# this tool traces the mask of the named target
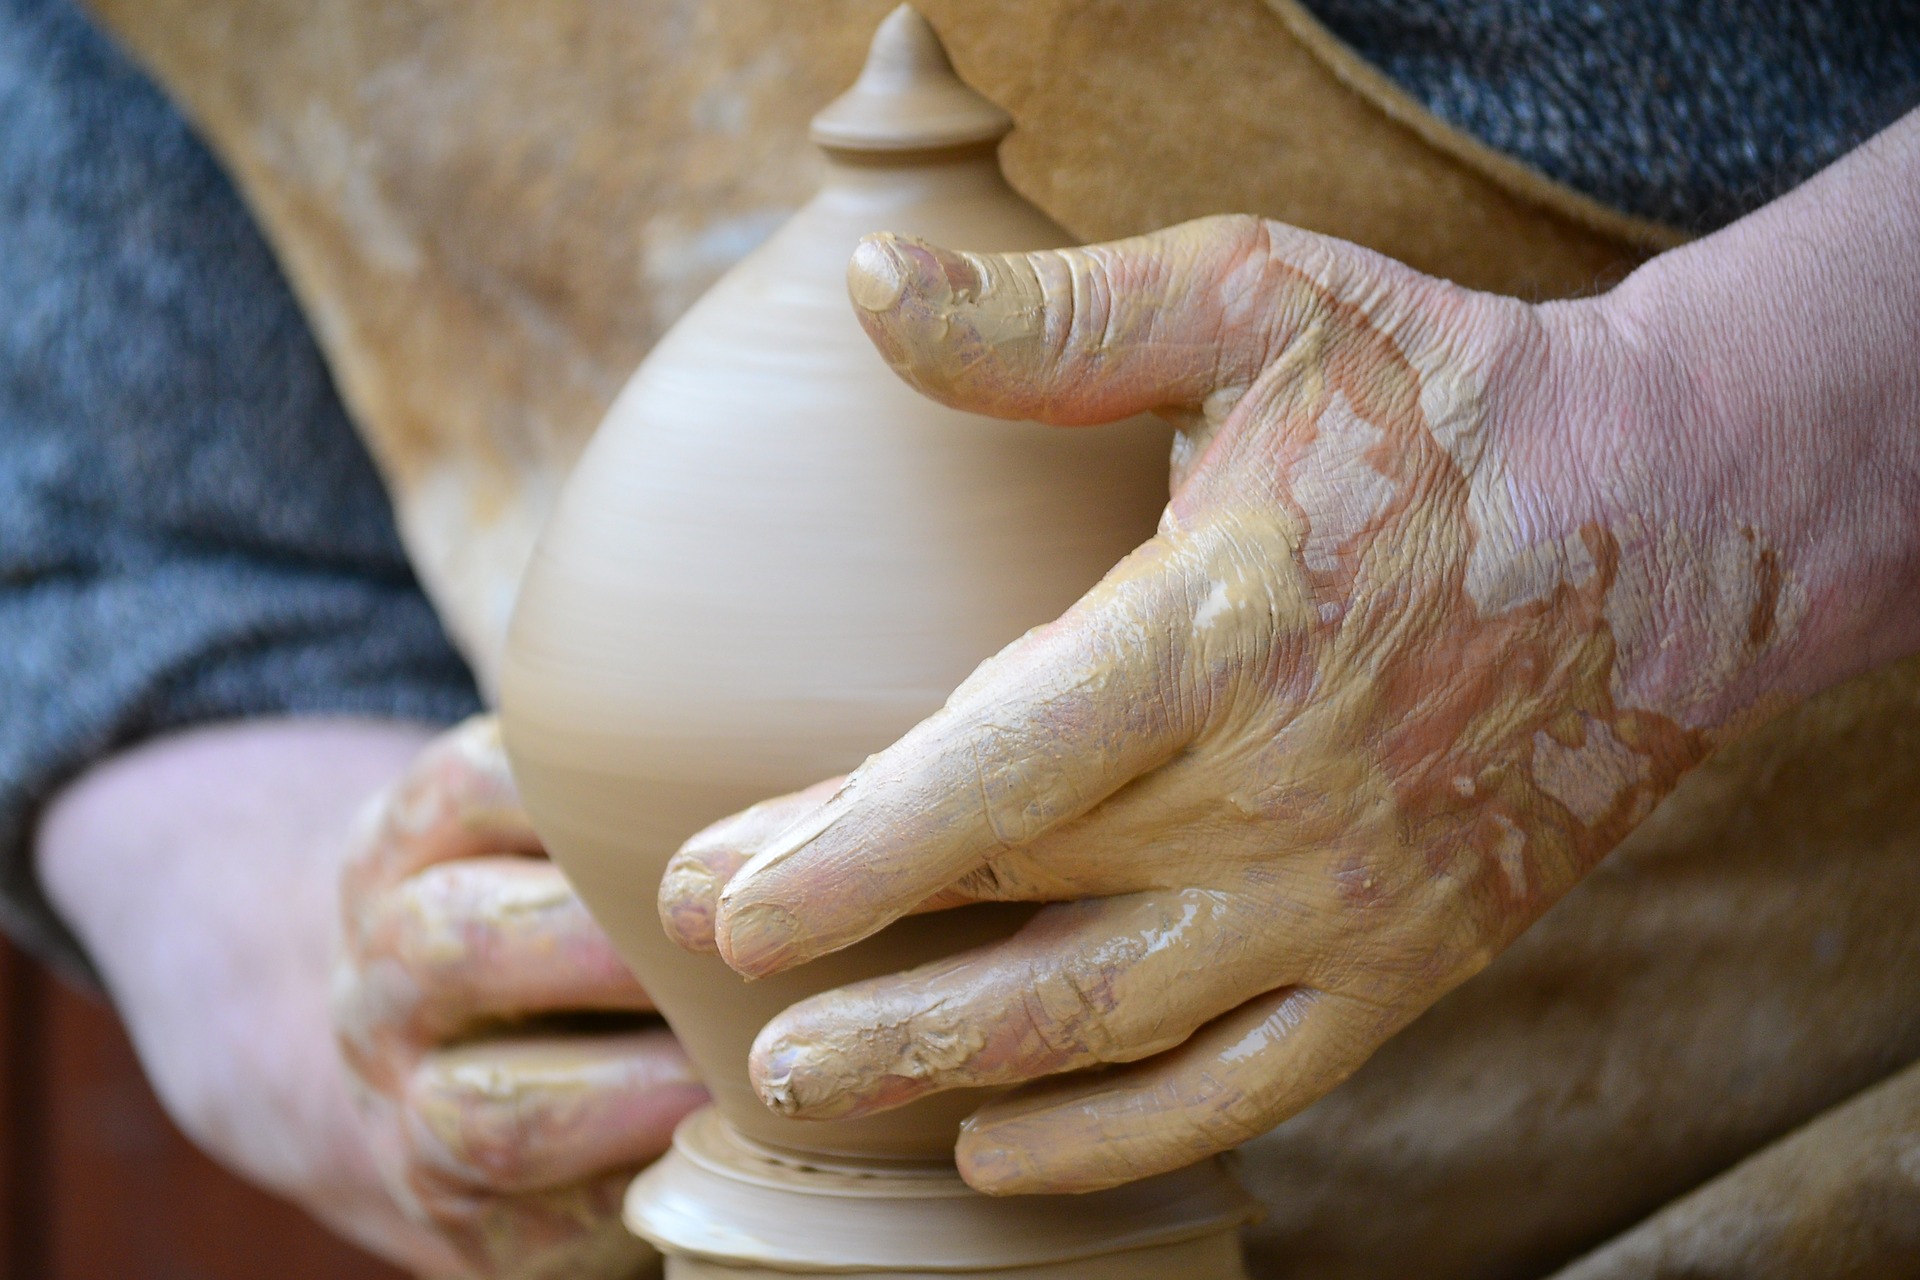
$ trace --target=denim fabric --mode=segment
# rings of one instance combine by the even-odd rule
[[[1306,0],[1306,6],[1332,32],[1441,118],[1498,150],[1616,209],[1694,232],[1710,231],[1773,199],[1920,104],[1920,0]]]
[[[474,684],[408,569],[382,484],[345,415],[296,304],[234,190],[168,102],[64,0],[0,0],[0,924],[70,970],[85,962],[47,905],[31,869],[30,842],[38,808],[61,783],[110,750],[194,722],[282,713],[355,713],[450,722],[479,706]]]

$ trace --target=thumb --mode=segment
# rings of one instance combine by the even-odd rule
[[[886,232],[863,238],[848,266],[849,291],[862,326],[896,373],[928,396],[958,408],[1000,417],[1079,425],[1114,421],[1144,411],[1199,405],[1218,391],[1247,387],[1301,326],[1320,287],[1307,273],[1336,261],[1321,237],[1248,216],[1222,216],[1197,220],[1131,239],[1078,248],[1004,254],[957,253]]]

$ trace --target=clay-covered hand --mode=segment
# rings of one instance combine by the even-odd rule
[[[618,1223],[620,1196],[635,1170],[664,1151],[676,1121],[706,1098],[685,1056],[665,1028],[633,1026],[652,1006],[540,845],[515,793],[495,721],[479,717],[441,736],[363,817],[342,881],[343,943],[334,981],[334,1023],[382,1174],[405,1209],[440,1232],[476,1277],[610,1277],[637,1274],[650,1256]]]
[[[1690,437],[1683,397],[1669,395],[1657,360],[1581,304],[1536,307],[1455,287],[1351,246],[1252,218],[1213,218],[1103,247],[1003,256],[953,253],[893,236],[870,237],[850,266],[850,292],[870,336],[899,374],[928,395],[971,411],[1077,426],[1157,409],[1180,425],[1173,496],[1157,534],[1070,610],[982,665],[939,712],[849,776],[825,803],[767,807],[702,834],[667,875],[662,913],[687,946],[714,946],[741,973],[763,976],[852,943],[908,912],[982,899],[1053,902],[1006,943],[803,1001],[764,1028],[750,1070],[767,1104],[800,1117],[876,1112],[937,1089],[1039,1082],[988,1104],[967,1123],[956,1154],[966,1179],[988,1192],[1094,1189],[1185,1164],[1263,1132],[1333,1088],[1390,1036],[1486,963],[1596,864],[1755,701],[1805,607],[1766,530],[1719,517],[1653,472],[1622,465],[1599,424]],[[692,899],[725,884],[716,909]]]

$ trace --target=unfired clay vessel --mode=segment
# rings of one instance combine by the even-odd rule
[[[1005,186],[993,154],[1010,121],[955,77],[930,26],[904,6],[882,25],[859,83],[815,118],[812,135],[829,157],[827,184],[817,197],[692,308],[635,373],[571,477],[521,590],[503,678],[503,723],[515,773],[546,844],[647,987],[709,1082],[716,1104],[683,1124],[673,1153],[638,1180],[628,1198],[628,1223],[668,1254],[670,1276],[828,1273],[1238,1277],[1236,1229],[1251,1205],[1216,1163],[1092,1196],[989,1199],[960,1183],[951,1160],[958,1124],[983,1095],[950,1092],[874,1118],[816,1123],[776,1117],[750,1090],[745,1067],[752,1037],[776,1012],[815,992],[939,957],[1010,932],[1028,909],[990,906],[913,917],[854,949],[750,985],[712,956],[684,953],[663,935],[654,898],[665,863],[687,835],[748,804],[850,769],[932,711],[981,659],[1062,610],[1151,532],[1165,495],[1168,437],[1148,420],[1077,432],[964,415],[921,398],[891,374],[862,334],[845,293],[845,264],[861,235],[885,228],[972,250],[1058,246],[1068,237]]]

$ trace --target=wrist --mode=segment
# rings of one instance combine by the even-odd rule
[[[1725,266],[1693,248],[1657,259],[1609,295],[1540,308],[1545,366],[1520,411],[1535,424],[1545,423],[1554,459],[1544,465],[1561,525],[1601,531],[1618,556],[1606,612],[1616,647],[1615,696],[1721,737],[1837,682],[1920,648],[1920,519],[1916,519],[1917,418],[1884,400],[1875,413],[1858,413],[1859,371],[1822,367],[1796,348],[1792,326],[1772,323],[1764,309],[1730,304],[1700,278]]]
[[[1769,677],[1778,699],[1795,700],[1920,649],[1920,380],[1911,353],[1920,333],[1920,279],[1903,256],[1887,255],[1843,226],[1829,229],[1825,242],[1788,216],[1806,209],[1805,201],[1776,213],[1780,226],[1760,214],[1688,249],[1657,259],[1605,301],[1614,332],[1637,337],[1641,352],[1659,352],[1661,404],[1683,402],[1698,437],[1686,472],[1698,503],[1721,520],[1752,528],[1776,550],[1781,579],[1801,598],[1803,611],[1793,644],[1783,647]],[[1882,264],[1883,285],[1831,279],[1837,259]]]
[[[1764,450],[1727,447],[1736,437],[1694,376],[1698,366],[1666,329],[1666,316],[1623,309],[1611,294],[1534,308],[1538,334],[1491,402],[1495,428],[1513,473],[1512,488],[1530,498],[1531,517],[1521,524],[1531,542],[1555,548],[1579,607],[1599,610],[1609,648],[1608,692],[1617,709],[1649,712],[1716,739],[1774,708],[1793,681],[1809,608],[1798,523],[1764,473],[1772,461]]]
[[[333,1044],[326,1011],[340,858],[350,817],[365,798],[398,774],[429,736],[411,724],[277,719],[209,726],[154,740],[100,763],[55,798],[37,831],[36,861],[50,898],[92,954],[158,1096],[175,1122],[209,1154],[247,1178],[300,1203],[336,1230],[394,1260],[440,1264],[445,1248],[399,1213],[382,1186]]]

